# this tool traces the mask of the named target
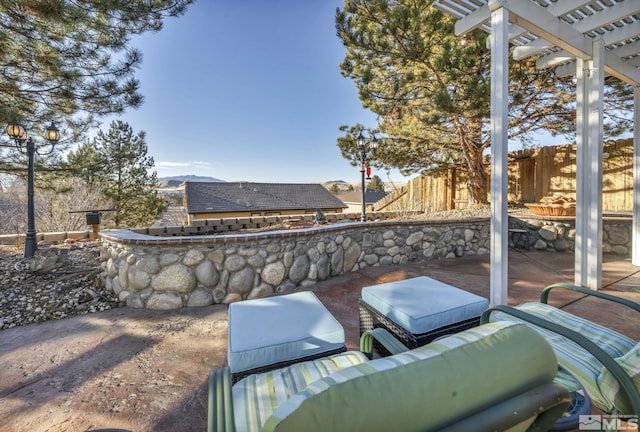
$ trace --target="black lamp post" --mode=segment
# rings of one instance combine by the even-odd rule
[[[15,141],[17,149],[28,156],[28,225],[26,235],[24,257],[33,257],[38,248],[37,241],[37,234],[35,226],[34,178],[34,157],[35,153],[43,154],[47,154],[52,152],[56,143],[60,138],[59,130],[53,122],[47,128],[45,137],[51,146],[50,152],[39,153],[37,148],[32,138],[27,136],[27,132],[23,126],[19,124],[11,124],[7,126],[6,133]]]
[[[362,222],[366,222],[366,206],[365,197],[366,193],[365,178],[365,171],[367,174],[366,178],[370,180],[370,168],[368,165],[368,159],[375,151],[378,145],[377,139],[374,135],[367,139],[363,135],[361,130],[356,140],[357,147],[359,152],[361,164],[362,201],[361,220]]]

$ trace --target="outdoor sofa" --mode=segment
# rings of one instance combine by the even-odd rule
[[[565,388],[553,382],[557,372],[557,361],[549,344],[540,334],[521,323],[491,323],[461,332],[408,351],[381,327],[362,335],[360,351],[351,351],[247,376],[232,386],[229,367],[211,371],[209,378],[208,431],[368,431],[516,431],[546,431],[563,413],[571,400]],[[382,342],[393,356],[372,359],[373,337]]]

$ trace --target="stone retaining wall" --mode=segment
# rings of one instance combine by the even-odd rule
[[[527,233],[510,232],[510,246],[538,250],[561,251],[573,251],[575,246],[575,217],[550,217],[541,217],[519,218],[510,217],[509,228],[524,229]],[[603,252],[627,256],[631,256],[632,246],[632,217],[604,217],[603,222]]]
[[[103,231],[100,235],[102,242],[103,272],[101,276],[107,288],[132,307],[166,309],[224,303],[290,292],[347,272],[370,266],[388,265],[489,253],[490,222],[486,217],[462,220],[357,222],[300,229],[236,235],[155,237],[128,230]],[[511,217],[510,228],[527,230],[523,233],[510,231],[510,246],[553,251],[572,251],[576,223],[570,218],[543,219],[539,218],[516,219]],[[604,251],[627,255],[631,252],[631,218],[604,221]]]
[[[42,241],[52,243],[62,243],[66,241],[90,240],[92,236],[92,231],[84,231],[53,232],[39,233],[35,234],[38,242]],[[0,235],[0,245],[23,245],[27,234],[7,234],[5,235]]]

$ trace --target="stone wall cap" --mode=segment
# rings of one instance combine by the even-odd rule
[[[256,240],[284,239],[338,231],[347,231],[371,227],[398,226],[424,225],[425,220],[416,219],[414,220],[402,220],[370,221],[366,222],[354,221],[348,224],[342,223],[328,224],[310,227],[249,233],[243,233],[187,236],[158,236],[143,234],[126,229],[102,230],[99,235],[101,239],[120,243],[150,246],[174,246],[182,244],[235,243]],[[427,221],[431,225],[438,225],[472,223],[489,220],[485,216],[476,218],[446,219],[434,219]]]

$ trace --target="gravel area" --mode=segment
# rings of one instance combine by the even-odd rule
[[[4,246],[0,250],[0,318],[0,330],[37,322],[106,310],[120,306],[118,299],[101,287],[97,276],[100,272],[100,244],[96,242],[80,242],[70,245],[65,244],[46,246],[41,245],[37,254],[38,258],[25,259],[22,251],[15,248]]]

